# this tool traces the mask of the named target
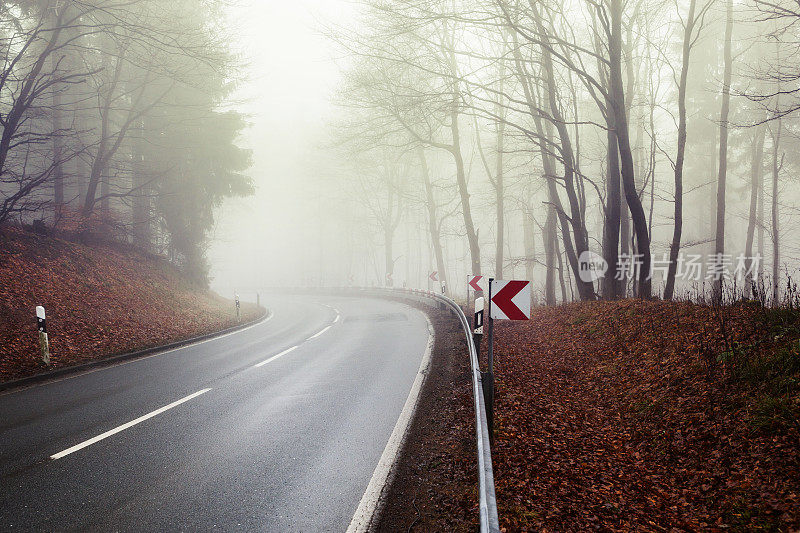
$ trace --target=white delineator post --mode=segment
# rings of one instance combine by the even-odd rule
[[[480,346],[483,333],[483,329],[484,307],[485,305],[483,296],[475,297],[474,323],[473,321],[473,339],[477,353],[480,354]]]
[[[40,352],[42,360],[46,365],[50,365],[49,343],[46,325],[46,316],[44,306],[36,306],[37,327],[39,334],[39,338]]]
[[[240,302],[238,293],[235,293],[235,298],[236,318],[237,322],[240,322]]]

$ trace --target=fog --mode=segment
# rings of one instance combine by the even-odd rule
[[[366,108],[388,110],[382,103],[360,92],[376,80],[352,80],[372,68],[390,68],[408,57],[381,44],[376,28],[404,27],[397,19],[425,16],[436,10],[435,2],[387,13],[378,3],[304,1],[292,4],[255,2],[238,6],[229,22],[241,29],[235,42],[247,60],[247,79],[236,94],[243,100],[236,108],[248,115],[251,125],[240,141],[255,153],[251,174],[258,189],[252,198],[227,200],[219,212],[210,254],[213,285],[226,293],[234,288],[297,285],[398,285],[439,290],[444,278],[451,294],[466,295],[466,278],[474,269],[456,190],[456,171],[448,155],[417,139],[388,139],[391,134],[374,130],[367,119],[355,126]],[[479,81],[463,85],[471,100],[460,121],[463,157],[483,275],[503,270],[506,277],[533,278],[543,299],[548,269],[555,268],[562,288],[555,300],[581,298],[580,290],[569,270],[567,252],[557,245],[559,257],[548,266],[542,237],[547,215],[544,185],[531,175],[542,171],[537,142],[520,123],[505,124],[504,185],[504,269],[497,269],[497,194],[490,178],[498,159],[497,123],[511,113],[524,113],[522,90],[501,89],[507,110],[497,113],[498,88],[487,88],[488,56],[496,42],[477,31],[462,30],[455,54]],[[667,5],[653,3],[643,20],[629,21],[632,56],[623,55],[624,90],[633,88],[635,102],[628,109],[637,187],[649,228],[654,266],[654,292],[663,293],[674,221],[674,183],[681,46],[690,1]],[[724,45],[716,36],[725,31],[725,4],[694,2],[693,40],[687,65],[687,144],[685,148],[684,220],[680,262],[702,262],[701,275],[676,279],[676,294],[694,298],[711,290],[715,280],[706,272],[715,253],[715,216],[719,175],[720,88],[724,80]],[[780,103],[752,97],[772,81],[762,66],[779,64],[780,52],[766,51],[763,37],[777,27],[758,3],[735,4],[732,43],[734,59],[725,193],[727,231],[722,241],[731,272],[743,265],[745,251],[760,264],[753,269],[769,273],[772,245],[769,198],[757,205],[756,221],[748,224],[749,183],[753,178],[753,147],[759,126]],[[560,95],[582,166],[581,191],[589,249],[602,256],[606,170],[603,123],[584,82],[583,93],[570,103],[562,91]],[[386,254],[385,217],[389,204],[377,208],[387,187],[355,173],[380,174],[373,161],[354,165],[359,149],[373,150],[371,143],[385,144],[384,161],[400,158],[400,181],[389,185],[402,199],[392,241],[392,267]],[[439,270],[420,197],[419,170],[413,160],[414,144],[423,146],[439,192],[435,204],[448,213],[439,220],[445,268],[434,283],[427,275]],[[793,276],[799,251],[790,227],[796,215],[793,169],[781,167],[779,182],[780,277]],[[395,93],[423,109],[403,109],[411,117],[441,104],[419,101],[425,89],[407,85],[408,79],[382,81],[397,84]],[[623,201],[623,228],[621,253],[636,252],[635,229]],[[791,113],[782,122],[785,152],[797,143]],[[736,292],[752,281],[741,268],[726,281]],[[479,4],[462,3],[464,19],[481,20]],[[762,190],[772,195],[763,182],[770,170],[768,153],[761,155]],[[563,60],[557,83],[582,84],[566,78]],[[586,18],[586,11],[576,4],[566,9]],[[646,44],[641,34],[644,28],[656,28]],[[624,294],[638,291],[632,279]],[[355,130],[365,140],[352,142]],[[399,68],[396,76],[414,76]],[[352,145],[342,151],[341,138]],[[754,243],[746,250],[749,232]]]
[[[0,151],[0,222],[33,226],[67,238],[124,242],[168,260],[194,281],[227,295],[270,287],[340,285],[419,287],[463,297],[468,276],[532,279],[537,303],[633,296],[702,299],[709,295],[784,300],[794,295],[800,245],[793,229],[798,213],[798,43],[796,6],[791,1],[713,0],[568,2],[335,0],[263,1],[140,0],[121,4],[98,0],[84,3],[2,3],[0,29],[5,55],[0,97],[4,127]]]
[[[228,23],[237,29],[233,44],[246,65],[246,77],[236,93],[234,107],[247,115],[250,125],[241,138],[241,144],[253,150],[253,165],[250,172],[257,188],[254,196],[243,199],[229,199],[217,212],[217,222],[209,254],[212,266],[212,286],[224,293],[235,287],[264,287],[301,284],[310,270],[308,248],[317,246],[318,236],[312,230],[316,202],[310,200],[308,188],[301,186],[310,176],[309,158],[323,143],[322,133],[333,112],[332,98],[341,78],[340,57],[320,30],[325,21],[347,20],[355,8],[349,0],[302,0],[291,2],[252,0],[238,3],[231,13]]]

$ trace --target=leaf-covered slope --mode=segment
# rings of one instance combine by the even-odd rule
[[[496,331],[497,437],[493,451],[501,519],[508,531],[661,530],[793,530],[800,527],[800,388],[800,314],[791,310],[766,310],[750,304],[718,309],[693,304],[628,300],[619,302],[597,302],[536,309],[529,323],[499,323]]]
[[[4,228],[0,234],[0,382],[48,369],[39,361],[35,306],[42,305],[46,308],[52,368],[63,367],[114,354],[166,343],[221,329],[235,324],[233,304],[208,291],[193,286],[174,268],[161,259],[116,246],[88,246]],[[244,305],[244,319],[255,316],[256,308]]]

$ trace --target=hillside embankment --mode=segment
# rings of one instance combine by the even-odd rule
[[[84,363],[114,355],[166,344],[228,328],[237,325],[234,303],[187,281],[176,268],[160,258],[119,245],[109,244],[86,245],[27,232],[14,228],[1,228],[0,233],[0,383],[50,370]],[[41,362],[35,310],[39,304],[46,309],[51,358],[50,366]],[[242,303],[241,323],[253,320],[264,312],[252,304]]]

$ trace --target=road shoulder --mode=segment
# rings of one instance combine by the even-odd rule
[[[371,529],[377,531],[475,531],[478,525],[477,471],[475,465],[475,448],[472,394],[469,363],[463,331],[459,323],[450,312],[420,307],[429,317],[434,327],[435,337],[428,377],[423,385],[416,411],[384,500],[378,523]]]

